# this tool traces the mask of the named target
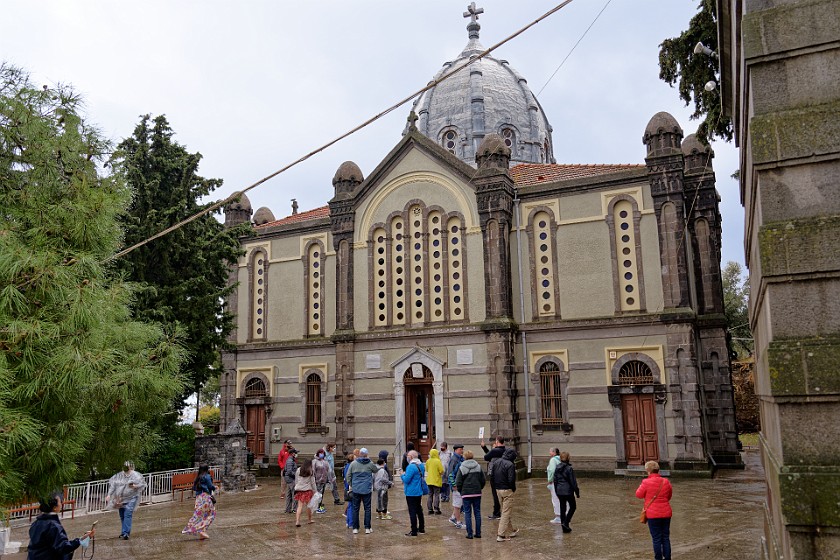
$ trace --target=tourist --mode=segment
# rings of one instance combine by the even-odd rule
[[[444,470],[443,466],[438,456],[438,450],[432,448],[428,459],[425,464],[425,479],[429,488],[429,492],[427,502],[428,515],[441,514],[440,507],[440,495]]]
[[[377,460],[378,470],[374,478],[374,489],[377,493],[377,519],[388,520],[393,519],[388,510],[388,491],[393,485],[392,480],[387,470],[385,460],[381,458]]]
[[[458,529],[464,528],[462,521],[462,508],[463,504],[461,495],[456,488],[452,488],[451,493],[452,516],[449,518],[449,522]],[[453,447],[453,453],[450,459],[450,486],[455,485],[455,476],[461,464],[464,460],[464,446],[456,443]]]
[[[198,534],[201,540],[209,538],[206,531],[215,519],[215,500],[212,493],[216,490],[209,472],[209,466],[203,465],[199,467],[193,485],[193,491],[195,494],[195,501],[194,512],[187,525],[182,531],[183,534]]]
[[[278,455],[277,461],[281,474],[281,488],[280,490],[281,496],[287,495],[287,490],[286,477],[284,476],[286,463],[291,451],[293,448],[291,440],[287,439],[284,442]]]
[[[409,441],[406,444],[406,452],[403,454],[401,464],[401,472],[404,474],[410,461],[408,456],[409,452],[415,449],[413,442]]]
[[[344,493],[345,509],[343,514],[346,519],[346,524],[347,528],[352,528],[353,524],[352,492],[350,492],[348,472],[355,459],[355,455],[351,453],[345,457],[345,464],[343,468],[343,475],[342,473],[344,488]]]
[[[570,457],[569,453],[564,451],[559,453],[560,462],[554,472],[553,481],[554,491],[560,504],[560,510],[561,524],[563,532],[567,533],[571,532],[570,523],[576,509],[576,505],[575,496],[580,497],[580,492],[573,469],[570,463]]]
[[[490,480],[491,492],[493,499],[493,513],[487,518],[492,519],[501,519],[501,507],[494,481],[493,472],[494,465],[497,460],[502,457],[505,450],[504,441],[504,436],[496,436],[492,449],[488,450],[482,437],[481,442],[481,447],[485,453],[484,460],[488,464],[487,471],[487,478]]]
[[[326,453],[324,449],[318,449],[314,460],[312,461],[317,490],[321,495],[321,500],[315,513],[322,514],[326,512],[323,502],[323,498],[327,484],[335,485],[335,477],[334,470],[330,469],[329,463],[326,460]]]
[[[63,501],[63,495],[58,491],[46,497],[39,500],[39,508],[41,512],[29,529],[30,541],[28,545],[27,560],[72,560],[74,551],[80,546],[86,546],[94,536],[95,532],[93,529],[85,533],[82,538],[69,539],[62,525],[58,514],[62,511]]]
[[[330,470],[333,474],[332,493],[334,500],[334,505],[341,505],[342,501],[340,500],[335,479],[335,462],[334,453],[337,446],[333,443],[327,443],[325,450],[325,458],[329,464]]]
[[[448,502],[449,500],[451,486],[448,481],[451,470],[449,466],[450,460],[452,453],[448,448],[447,442],[441,442],[439,457],[444,468],[443,484],[441,490],[441,502]]]
[[[366,448],[361,448],[358,458],[352,463],[348,472],[350,490],[352,494],[353,510],[353,534],[358,534],[360,526],[360,508],[363,504],[365,511],[364,520],[365,534],[372,534],[371,517],[371,497],[373,489],[373,477],[378,469],[377,465],[371,462]]]
[[[393,484],[393,475],[392,471],[388,468],[388,460],[389,452],[386,450],[380,450],[377,458],[384,462],[384,469],[388,476],[389,481]],[[386,510],[383,519],[392,519],[390,512]],[[387,500],[386,505],[387,507]]]
[[[554,514],[554,518],[549,522],[553,524],[562,524],[560,502],[557,497],[554,487],[554,476],[556,469],[560,462],[560,452],[558,448],[551,448],[549,451],[550,458],[548,463],[547,470],[548,490],[549,490],[552,502]]]
[[[648,475],[642,482],[636,492],[636,497],[644,501],[644,508],[651,537],[656,560],[671,560],[670,527],[672,510],[669,502],[672,496],[672,488],[670,481],[659,475],[660,467],[656,461],[649,461],[644,464]]]
[[[108,492],[104,501],[113,508],[118,508],[121,521],[121,533],[118,538],[125,540],[129,539],[132,527],[133,513],[138,504],[141,494],[147,485],[143,476],[134,469],[134,463],[130,461],[125,461],[122,471],[112,476],[109,480]]]
[[[506,448],[501,458],[497,459],[493,467],[493,479],[500,502],[501,508],[501,517],[497,533],[497,542],[503,542],[508,541],[517,535],[520,530],[515,528],[512,521],[513,497],[516,490],[516,469],[514,463],[517,455],[514,449]]]
[[[481,467],[475,459],[472,450],[465,450],[463,456],[465,460],[460,464],[455,479],[455,488],[463,501],[463,510],[465,518],[466,532],[466,539],[481,538],[481,512],[480,508],[482,491],[486,483],[486,477]],[[475,526],[473,529],[472,518],[474,514]]]
[[[294,499],[297,504],[296,519],[296,527],[301,527],[300,518],[302,510],[306,508],[309,524],[314,523],[312,516],[312,509],[309,505],[317,488],[312,459],[306,459],[301,466],[295,471],[294,490]]]
[[[414,450],[409,450],[407,454],[408,463],[401,477],[403,482],[404,489],[410,520],[410,531],[405,535],[409,537],[415,537],[419,534],[425,534],[425,524],[422,503],[423,490],[422,486],[425,475],[425,469],[419,459],[419,454]]]
[[[298,452],[295,448],[288,449],[288,455],[285,460],[282,477],[285,484],[285,513],[289,514],[296,513],[297,509],[294,497],[295,475],[297,468],[297,456]]]

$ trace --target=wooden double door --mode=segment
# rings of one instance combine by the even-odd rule
[[[644,465],[645,461],[659,461],[659,451],[655,403],[653,394],[631,394],[621,396],[621,406],[624,430],[624,437],[626,460],[628,465]]]
[[[421,460],[425,461],[428,457],[430,451],[435,444],[434,407],[434,394],[431,382],[406,384],[405,390],[406,432],[406,442],[411,441],[421,456]]]
[[[265,443],[266,409],[265,405],[246,405],[245,412],[246,447],[254,453],[255,461],[261,461],[265,453]]]

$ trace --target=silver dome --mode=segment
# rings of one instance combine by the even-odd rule
[[[511,150],[511,163],[554,163],[552,129],[539,103],[522,76],[505,61],[486,56],[426,91],[414,103],[413,108],[419,119],[416,126],[420,132],[453,153],[461,160],[475,167],[476,150],[485,136],[491,133],[499,134]],[[475,20],[468,24],[469,42],[457,59],[446,63],[434,78],[433,83],[445,74],[486,50],[479,41],[479,25]]]

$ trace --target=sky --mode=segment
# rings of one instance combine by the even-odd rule
[[[291,1],[147,0],[131,2],[108,0],[1,0],[5,22],[0,37],[0,60],[28,69],[37,84],[71,83],[85,98],[85,115],[115,142],[131,134],[141,114],[166,115],[180,143],[203,156],[199,174],[225,180],[214,198],[224,198],[295,160],[425,86],[446,61],[455,59],[467,42],[466,0],[397,0]],[[493,53],[493,57],[506,60],[527,79],[553,126],[554,153],[558,163],[644,163],[645,150],[641,139],[648,120],[660,110],[673,114],[688,135],[698,127],[675,90],[658,78],[658,48],[663,39],[679,35],[696,12],[699,0],[613,0],[558,72],[557,68],[608,0],[577,0]],[[267,205],[278,219],[291,213],[290,199],[297,198],[301,211],[325,205],[333,195],[332,178],[340,163],[353,159],[367,175],[400,140],[411,104],[407,104],[358,133],[248,193],[254,209]],[[714,159],[723,223],[722,260],[743,262],[743,216],[737,182],[730,177],[739,164],[735,145],[716,141]],[[481,42],[488,48],[559,4],[559,0],[481,0]]]

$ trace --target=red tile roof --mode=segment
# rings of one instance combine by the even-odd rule
[[[324,218],[328,218],[330,214],[329,206],[324,206],[311,210],[297,213],[275,221],[267,223],[256,227],[268,227],[273,226],[293,224],[316,219]]]
[[[520,164],[510,169],[510,174],[517,186],[524,186],[597,176],[633,169],[645,168],[645,165],[633,164]]]

